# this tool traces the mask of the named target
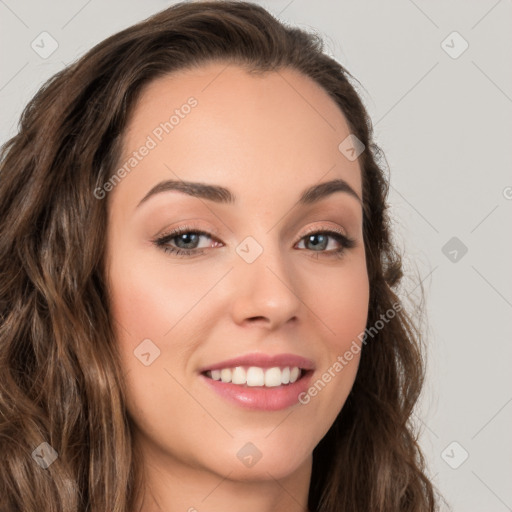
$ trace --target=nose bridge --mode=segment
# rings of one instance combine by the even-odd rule
[[[233,309],[233,313],[237,322],[242,322],[251,318],[263,318],[275,326],[295,317],[298,313],[301,302],[298,297],[296,289],[298,285],[294,276],[293,268],[287,262],[286,255],[278,239],[270,232],[247,237],[236,247],[235,270],[234,275],[236,292]]]

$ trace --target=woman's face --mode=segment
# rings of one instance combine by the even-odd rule
[[[291,69],[253,76],[237,66],[213,63],[192,71],[186,71],[155,80],[143,91],[125,134],[123,154],[110,185],[105,186],[109,203],[107,267],[113,315],[127,388],[127,407],[136,429],[134,435],[151,465],[171,469],[173,474],[192,469],[240,479],[281,478],[310,467],[312,452],[337,417],[355,380],[359,359],[359,335],[366,327],[369,291],[362,231],[361,172],[357,159],[347,157],[345,140],[350,134],[346,120],[332,99],[313,81]],[[322,186],[336,179],[339,186]],[[220,192],[205,187],[223,187]],[[354,241],[345,246],[345,237]]]

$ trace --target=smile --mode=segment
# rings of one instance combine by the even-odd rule
[[[298,397],[309,388],[313,370],[305,370],[298,367],[274,367],[266,369],[259,367],[237,367],[206,371],[199,375],[205,384],[221,398],[232,404],[243,408],[262,411],[275,411],[282,410],[300,403]]]
[[[216,381],[221,381],[225,383],[230,383],[243,386],[256,387],[276,387],[296,382],[300,377],[304,370],[298,367],[282,367],[263,368],[255,366],[246,367],[242,366],[207,371],[206,376]]]

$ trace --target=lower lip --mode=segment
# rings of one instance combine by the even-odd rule
[[[307,392],[313,371],[308,371],[299,379],[295,383],[274,387],[252,387],[240,385],[214,380],[202,374],[200,376],[211,389],[229,401],[239,406],[254,410],[271,411],[275,411],[285,409],[299,403],[298,397],[302,393]]]

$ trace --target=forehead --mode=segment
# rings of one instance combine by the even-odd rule
[[[235,188],[242,187],[246,193],[261,194],[265,190],[299,187],[326,179],[343,178],[362,197],[360,169],[358,161],[348,160],[338,147],[351,133],[344,115],[331,97],[314,81],[297,71],[287,68],[260,74],[250,73],[237,65],[215,62],[196,68],[181,71],[156,79],[144,88],[133,111],[124,136],[122,162],[126,162],[134,152],[151,140],[153,147],[125,181],[141,191],[160,179],[181,178],[193,181],[211,182]]]

